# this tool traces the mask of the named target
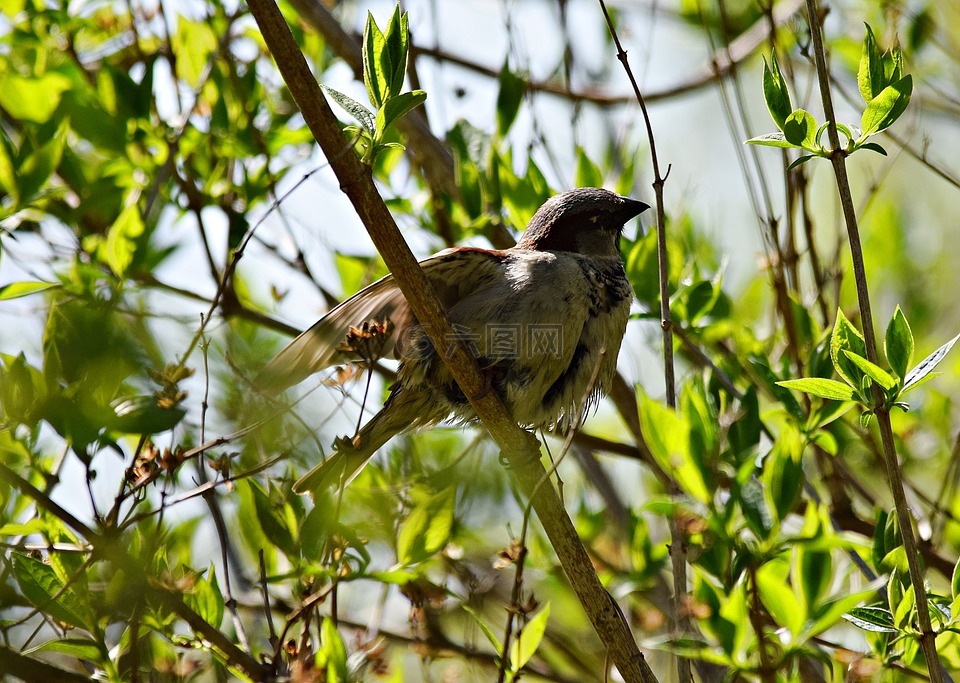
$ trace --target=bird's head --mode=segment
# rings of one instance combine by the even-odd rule
[[[626,222],[649,208],[648,204],[599,188],[579,188],[556,195],[544,203],[534,215],[518,243],[518,248],[546,251],[568,251],[586,255],[619,256],[619,239]]]

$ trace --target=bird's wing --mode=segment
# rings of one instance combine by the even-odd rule
[[[388,324],[377,357],[394,355],[396,343],[403,330],[416,319],[392,275],[387,275],[336,306],[315,324],[301,334],[268,363],[255,380],[255,385],[266,393],[276,393],[301,381],[313,373],[335,364],[353,362],[364,359],[348,336],[352,327],[360,327],[364,322]],[[447,309],[496,274],[499,262],[507,256],[501,251],[462,247],[442,251],[420,263],[441,301]]]

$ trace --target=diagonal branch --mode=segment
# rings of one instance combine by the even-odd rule
[[[539,445],[534,436],[519,428],[497,395],[483,390],[483,380],[475,360],[459,342],[441,305],[377,191],[370,171],[354,154],[336,155],[346,142],[339,123],[323,96],[281,13],[273,0],[249,0],[249,6],[287,84],[307,123],[330,162],[343,190],[350,200],[416,316],[437,348],[451,347],[443,359],[479,417],[505,456],[523,491],[529,496],[561,563],[589,618],[625,681],[647,683],[657,680],[641,654],[618,606],[602,586],[571,521],[554,489],[549,486],[537,486],[545,471],[539,460]]]

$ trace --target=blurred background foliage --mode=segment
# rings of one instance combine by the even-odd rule
[[[257,396],[249,380],[295,331],[385,272],[297,111],[245,6],[229,2],[57,2],[2,0],[0,20],[0,559],[0,668],[27,680],[220,680],[291,675],[297,680],[492,680],[605,680],[603,652],[535,519],[525,525],[525,506],[490,442],[476,429],[438,429],[397,439],[348,488],[311,500],[290,493],[290,484],[383,399],[393,368],[387,361],[367,374],[347,367],[310,379],[279,402]],[[677,415],[663,409],[655,235],[628,231],[621,248],[638,300],[620,359],[621,388],[577,434],[558,472],[563,498],[601,578],[623,609],[660,681],[676,680],[673,653],[692,658],[697,680],[909,680],[925,670],[915,642],[915,611],[875,433],[842,405],[789,393],[776,380],[830,375],[829,334],[838,308],[860,324],[830,164],[814,161],[787,172],[793,153],[743,147],[742,141],[770,130],[760,88],[761,60],[775,49],[797,106],[821,112],[803,3],[796,0],[621,1],[608,3],[651,110],[662,165],[671,164],[664,194],[682,401]],[[374,177],[418,256],[454,244],[508,246],[543,200],[562,188],[602,185],[652,202],[650,159],[643,124],[596,3],[587,0],[411,2],[409,83],[429,98],[390,135],[408,147],[379,155]],[[898,303],[909,320],[921,359],[959,329],[956,220],[960,182],[960,6],[956,2],[838,0],[822,7],[840,120],[854,121],[863,21],[872,24],[883,49],[899,40],[916,87],[908,114],[880,137],[890,156],[858,154],[849,161],[878,325],[886,325]],[[911,411],[892,415],[907,486],[918,524],[943,665],[960,670],[960,647],[953,621],[960,525],[957,360],[947,359],[945,376],[912,395]],[[358,38],[368,10],[383,22],[394,9],[388,2],[291,0],[280,5],[317,80],[364,102]],[[668,556],[671,520],[680,520],[692,591],[679,602],[687,632],[675,635]],[[544,437],[554,458],[563,438]],[[505,628],[514,644],[501,656]]]

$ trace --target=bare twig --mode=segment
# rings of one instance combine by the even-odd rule
[[[669,304],[669,269],[667,253],[663,187],[670,170],[669,166],[665,175],[661,174],[655,138],[645,102],[604,1],[598,0],[617,50],[617,55],[631,83],[642,114],[647,133],[654,176],[653,185],[657,208],[657,231],[659,290],[663,350],[665,387],[667,404],[672,408],[676,408],[676,395],[672,320]],[[683,605],[687,589],[686,554],[684,540],[684,530],[678,515],[674,515],[671,521],[671,539],[670,552],[674,583],[674,617],[677,637],[688,627]],[[691,661],[678,654],[677,663],[680,683],[692,683]],[[673,486],[670,491],[675,497],[681,494],[678,486]]]

